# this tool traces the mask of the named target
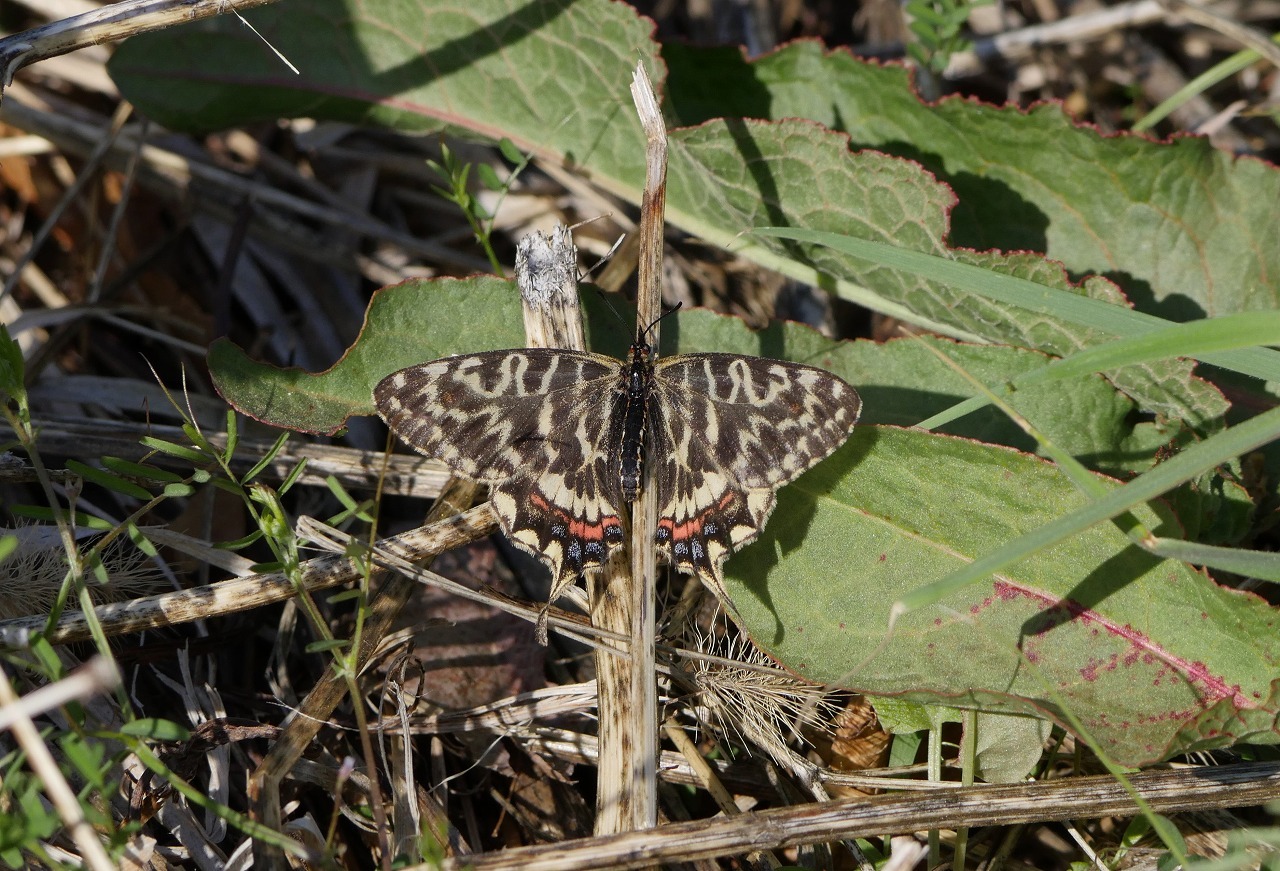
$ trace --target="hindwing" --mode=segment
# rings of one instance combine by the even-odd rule
[[[603,565],[610,550],[622,544],[617,476],[608,474],[609,426],[622,377],[621,363],[613,358],[587,353],[546,349],[519,349],[446,358],[398,371],[381,381],[373,393],[379,414],[399,437],[421,453],[439,459],[460,475],[490,486],[492,504],[506,536],[518,546],[547,563],[553,571],[553,600],[586,569]]]
[[[849,437],[862,405],[856,391],[838,377],[814,367],[747,356],[724,354],[691,354],[658,360],[653,377],[649,456],[655,464],[659,498],[657,544],[679,570],[697,574],[713,591],[724,593],[722,563],[728,555],[756,538],[775,505],[775,491],[829,455]]]

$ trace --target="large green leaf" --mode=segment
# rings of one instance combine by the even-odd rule
[[[677,123],[694,125],[719,117],[806,118],[849,134],[853,148],[871,148],[916,160],[950,185],[957,195],[951,240],[952,245],[1042,252],[1066,265],[1073,275],[1099,274],[1113,278],[1140,309],[1175,320],[1277,307],[1280,248],[1274,205],[1280,182],[1275,166],[1214,149],[1207,138],[1180,137],[1166,143],[1135,135],[1103,136],[1090,126],[1077,125],[1055,104],[1042,104],[1028,111],[951,97],[927,106],[915,96],[905,68],[864,63],[843,51],[828,52],[815,42],[799,42],[750,62],[735,50],[707,50],[671,44],[662,51],[671,71],[668,92]]]
[[[1085,503],[1085,497],[1045,461],[973,441],[882,427],[861,428],[838,453],[785,490],[760,542],[736,555],[727,564],[728,588],[738,614],[756,641],[793,670],[811,679],[875,694],[1045,714],[1068,726],[1068,710],[1106,751],[1123,764],[1138,765],[1190,749],[1277,740],[1277,675],[1280,671],[1273,610],[1258,596],[1224,589],[1183,563],[1151,557],[1109,523],[1094,528],[926,608],[909,613],[888,633],[890,608],[894,601],[1025,532]],[[1157,506],[1134,513],[1151,528],[1177,534],[1177,526],[1166,509]]]
[[[1076,292],[1060,266],[1037,256],[976,253],[951,247],[949,213],[957,204],[952,190],[918,165],[871,152],[850,154],[848,138],[831,127],[876,114],[876,104],[903,115],[887,115],[865,139],[923,160],[938,153],[941,167],[968,160],[954,181],[990,179],[977,193],[955,235],[968,243],[987,227],[1018,226],[1023,218],[1046,230],[1034,239],[1009,234],[1006,249],[1049,241],[1047,207],[993,196],[1023,176],[1034,189],[1040,164],[1053,165],[1060,150],[1096,176],[1119,176],[1105,208],[1088,205],[1090,182],[1053,192],[1064,235],[1085,240],[1125,238],[1097,259],[1081,258],[1078,272],[1093,267],[1127,280],[1125,290],[1141,301],[1167,298],[1151,289],[1170,274],[1194,275],[1184,263],[1164,271],[1126,262],[1138,250],[1144,263],[1172,251],[1216,255],[1192,234],[1175,235],[1216,211],[1184,215],[1181,189],[1247,191],[1256,207],[1275,186],[1275,173],[1261,165],[1182,157],[1200,146],[1155,144],[1140,139],[1109,140],[1040,109],[1038,139],[1018,134],[1021,115],[958,100],[927,108],[917,101],[903,76],[801,43],[748,66],[721,53],[670,56],[677,73],[666,84],[667,101],[681,121],[725,117],[671,133],[668,221],[787,273],[889,312],[958,335],[1019,344],[1058,354],[1094,343],[1108,333],[1065,323],[1051,311],[982,302],[926,280],[811,246],[773,239],[744,246],[739,233],[756,226],[786,225],[839,231],[968,261]],[[419,0],[389,0],[376,4],[286,1],[247,15],[304,73],[293,77],[234,22],[204,22],[128,41],[114,56],[110,70],[131,100],[169,126],[198,130],[284,114],[383,124],[406,130],[449,129],[489,138],[504,136],[543,159],[563,163],[620,197],[638,202],[642,173],[642,136],[627,99],[630,71],[640,57],[662,88],[662,64],[647,23],[625,5],[596,0],[478,0],[463,10]],[[1146,409],[1186,419],[1200,428],[1220,419],[1226,407],[1220,394],[1189,376],[1189,365],[1173,362],[1117,375],[1117,382]],[[1245,283],[1277,271],[1264,268],[1276,245],[1268,219],[1260,217],[1248,228],[1253,267],[1231,258],[1223,268]],[[735,114],[770,115],[803,114],[829,123],[736,121]],[[1119,303],[1124,299],[1109,282],[1094,279],[1082,290]],[[717,93],[721,109],[699,112],[696,94]],[[1153,210],[1147,200],[1170,186],[1165,177],[1177,178],[1168,201]],[[1166,215],[1158,234],[1137,215]]]
[[[254,419],[277,426],[312,433],[333,434],[350,416],[373,413],[372,388],[381,378],[398,369],[465,350],[476,351],[523,346],[518,299],[510,282],[495,278],[479,277],[465,280],[409,281],[379,290],[371,300],[359,338],[340,360],[323,373],[312,373],[296,368],[281,368],[254,361],[227,339],[215,341],[207,359],[215,388],[237,410]]]
[[[643,175],[643,137],[629,99],[629,81],[638,59],[661,81],[652,24],[624,5],[596,0],[480,0],[461,6],[422,0],[385,0],[363,4],[341,0],[288,0],[243,13],[260,34],[300,69],[298,76],[287,70],[254,33],[229,16],[204,20],[130,39],[121,46],[109,64],[112,77],[152,118],[174,129],[207,131],[255,121],[307,116],[425,132],[445,129],[491,139],[508,137],[522,150],[583,169],[605,168],[611,185],[625,178],[636,198]]]

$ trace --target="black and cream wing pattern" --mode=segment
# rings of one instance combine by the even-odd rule
[[[637,341],[629,362],[587,352],[550,349],[515,349],[446,358],[401,370],[383,379],[373,392],[378,412],[395,434],[422,454],[439,459],[458,474],[487,485],[503,531],[513,543],[544,561],[553,571],[552,601],[584,572],[602,566],[624,541],[622,510],[636,495],[644,462],[654,464],[659,516],[655,545],[677,569],[695,574],[716,593],[723,593],[722,564],[728,555],[756,538],[774,507],[776,491],[833,452],[850,434],[862,407],[856,390],[828,371],[804,365],[733,354],[688,354],[654,360],[647,345]]]

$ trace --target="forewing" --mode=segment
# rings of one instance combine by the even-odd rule
[[[606,473],[607,450],[603,444],[620,377],[620,364],[610,357],[550,349],[520,349],[446,358],[395,372],[380,382],[373,393],[379,414],[400,438],[421,453],[441,460],[459,475],[490,485],[493,506],[508,539],[548,564],[553,572],[553,599],[585,569],[602,564],[622,538],[617,485]]]
[[[818,368],[760,358],[725,354],[695,354],[660,360],[656,366],[650,456],[658,465],[659,517],[658,544],[677,568],[696,574],[715,590],[723,591],[721,564],[730,553],[756,538],[774,507],[776,490],[828,456],[848,438],[862,406],[856,391],[838,377]]]

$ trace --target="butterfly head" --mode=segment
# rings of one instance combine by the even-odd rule
[[[635,343],[632,344],[630,349],[631,355],[631,368],[633,371],[645,368],[652,364],[655,356],[653,348],[648,343],[644,341],[642,337],[638,337]]]
[[[633,365],[640,362],[652,363],[656,356],[656,349],[650,339],[651,335],[661,320],[681,309],[682,303],[677,303],[674,307],[664,313],[642,329],[638,329],[636,339],[631,348]]]

